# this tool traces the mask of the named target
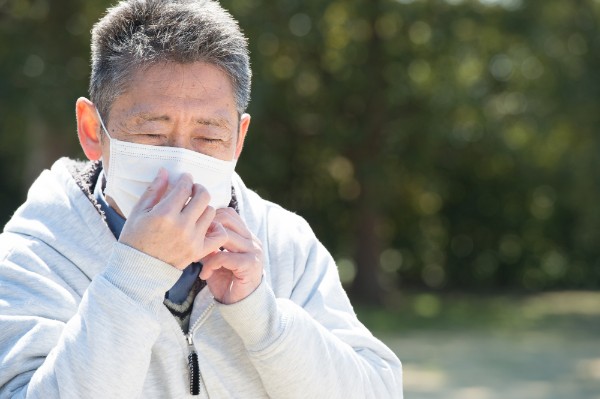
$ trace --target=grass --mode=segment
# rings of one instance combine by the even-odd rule
[[[443,398],[478,399],[600,399],[600,292],[554,292],[527,296],[493,296],[410,294],[400,296],[384,309],[363,307],[356,308],[359,317],[371,330],[394,350],[403,362],[405,395],[409,399]]]

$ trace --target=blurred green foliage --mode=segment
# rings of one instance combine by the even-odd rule
[[[522,295],[506,294],[485,295],[466,293],[448,293],[406,292],[396,299],[394,307],[357,306],[356,310],[359,318],[369,329],[385,334],[403,336],[397,332],[434,332],[438,333],[468,331],[494,334],[503,333],[520,333],[533,330],[551,332],[573,339],[596,337],[600,336],[600,310],[597,305],[600,301],[600,293],[591,291],[555,291]]]
[[[305,216],[338,261],[341,276],[357,298],[381,302],[385,293],[408,287],[447,290],[594,288],[600,286],[600,212],[598,110],[600,103],[600,1],[591,0],[342,0],[326,2],[311,0],[223,0],[250,39],[254,75],[251,130],[238,171],[261,195]],[[110,2],[65,0],[0,0],[0,127],[1,221],[5,222],[21,201],[33,178],[59,156],[82,156],[75,137],[74,101],[85,94],[89,72],[89,30]]]

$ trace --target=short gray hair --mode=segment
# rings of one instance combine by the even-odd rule
[[[125,91],[130,77],[137,70],[166,61],[184,64],[202,61],[215,65],[224,71],[231,79],[235,97],[237,111],[241,115],[248,106],[250,96],[251,74],[247,41],[234,18],[216,2],[211,0],[123,0],[109,10],[92,28],[92,67],[89,90],[91,99],[107,124],[110,109],[115,99]]]

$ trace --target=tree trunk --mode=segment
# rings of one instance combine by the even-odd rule
[[[365,182],[359,200],[355,237],[356,237],[356,244],[355,259],[357,268],[357,272],[351,288],[351,293],[353,298],[363,303],[378,305],[383,302],[382,288],[378,280],[379,270],[379,264],[378,260],[379,256],[381,243],[377,233],[377,224],[378,216],[373,205],[369,199],[371,197],[368,182]]]
[[[364,66],[367,70],[369,81],[364,93],[367,105],[363,116],[363,128],[365,133],[362,140],[357,147],[353,149],[354,157],[353,161],[357,168],[357,178],[360,184],[361,192],[358,201],[355,229],[356,244],[355,257],[357,272],[351,288],[351,293],[354,298],[364,303],[380,305],[383,301],[383,290],[379,280],[379,256],[381,249],[381,240],[378,233],[379,209],[378,201],[380,186],[376,180],[380,178],[378,171],[384,122],[386,118],[386,105],[382,99],[385,92],[386,86],[381,74],[383,56],[380,40],[373,30],[371,37],[366,44],[369,54],[368,60]],[[379,15],[380,0],[371,0],[364,10],[369,17],[369,25],[373,28]]]

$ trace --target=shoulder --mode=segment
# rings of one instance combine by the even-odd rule
[[[66,321],[75,310],[78,302],[83,294],[86,285],[86,277],[66,259],[53,248],[37,238],[25,235],[6,232],[0,235],[0,279],[7,289],[3,304],[0,308],[0,314],[17,314],[21,315],[34,314],[39,311],[53,310],[53,319]],[[37,305],[31,307],[32,302]]]
[[[292,297],[292,292],[305,282],[308,291],[315,288],[326,276],[336,279],[337,269],[330,254],[317,238],[309,224],[303,217],[261,197],[252,191],[244,187],[240,209],[244,218],[250,229],[262,242],[267,264],[265,266],[269,274],[274,289],[279,296],[286,297]]]
[[[315,235],[308,222],[301,216],[277,204],[262,198],[255,192],[249,189],[245,186],[237,174],[234,179],[234,189],[239,197],[240,213],[250,229],[258,236],[267,240],[270,247],[284,247],[289,250],[292,247],[298,247],[314,245],[317,241]]]
[[[273,233],[277,235],[292,236],[297,240],[302,241],[302,239],[314,239],[315,237],[312,229],[307,221],[301,216],[284,208],[279,205],[266,200],[264,200],[267,214],[267,219]]]

